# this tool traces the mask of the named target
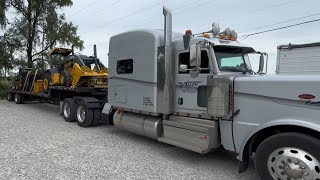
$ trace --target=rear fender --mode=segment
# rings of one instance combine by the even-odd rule
[[[79,97],[77,96],[72,98],[76,101],[77,104],[79,101],[83,101],[86,105],[86,108],[91,109],[102,109],[103,107],[102,101],[99,100],[93,97]]]

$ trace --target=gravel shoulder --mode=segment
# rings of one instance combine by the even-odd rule
[[[226,151],[220,150],[204,155],[199,154],[120,130],[112,126],[102,126],[87,128],[81,128],[75,123],[70,123],[66,122],[59,115],[57,106],[41,103],[32,103],[17,105],[11,102],[4,101],[0,101],[0,179],[120,179],[166,179],[227,180],[254,180],[258,179],[256,175],[252,164],[247,172],[240,174],[237,173],[238,163],[235,154]]]

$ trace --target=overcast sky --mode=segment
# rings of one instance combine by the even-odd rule
[[[228,0],[230,1],[221,0],[137,0],[74,0],[74,5],[69,8],[63,9],[67,19],[77,25],[79,34],[85,43],[85,49],[80,53],[89,55],[93,55],[93,44],[97,44],[99,58],[107,65],[107,58],[109,38],[114,35],[122,32],[137,29],[156,29],[163,28],[162,6],[165,5],[173,11],[173,30],[179,32],[183,32],[187,29],[191,29],[195,33],[210,30],[212,22],[219,22],[221,29],[229,28],[234,29],[239,33],[239,40],[240,42],[251,46],[257,50],[266,52],[270,55],[268,73],[274,73],[275,69],[276,55],[276,46],[291,43],[308,43],[320,41],[320,22],[316,22],[286,29],[254,36],[244,39],[240,36],[252,33],[320,18],[320,0],[314,0]],[[297,18],[303,17],[311,15],[313,16],[301,19],[259,29],[255,28]]]

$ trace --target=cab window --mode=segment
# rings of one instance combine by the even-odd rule
[[[124,60],[118,60],[117,63],[117,74],[129,74],[133,73],[133,60],[131,59],[128,59]]]
[[[185,71],[179,69],[180,65],[187,65],[187,69],[190,69],[189,58],[190,58],[190,54],[189,52],[179,53],[179,67],[178,65],[179,70],[179,74],[188,74],[189,72],[189,70]],[[209,59],[208,54],[206,50],[202,50],[201,53],[201,63],[200,67],[203,68],[209,68]],[[201,70],[200,73],[205,74],[210,73],[210,70]]]

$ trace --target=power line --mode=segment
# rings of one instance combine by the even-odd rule
[[[187,9],[185,8],[189,9],[187,7],[190,5],[196,4],[204,0],[191,0],[193,1],[189,1],[189,3],[185,3],[183,6],[179,6],[179,7],[173,9],[172,11],[173,13],[178,10],[183,9]]]
[[[274,5],[270,6],[266,8],[259,9],[257,10],[249,11],[243,14],[249,14],[247,15],[252,14],[262,11],[263,11],[277,7],[286,5],[297,2],[299,0],[293,0],[295,1],[291,1],[287,2]],[[201,28],[207,25],[208,24],[206,24],[197,25],[199,26],[197,27]],[[227,17],[229,17],[228,15]],[[280,22],[279,24],[281,24]]]
[[[247,30],[239,32],[239,34],[252,31],[253,30],[255,30],[263,28],[270,27],[276,25],[285,23],[298,20],[307,18],[315,16],[320,15],[320,13],[316,13],[314,14],[313,14],[305,16],[292,19],[290,19],[283,21],[267,25],[262,26]]]
[[[191,8],[194,9],[207,5],[216,1],[217,0],[212,0],[208,1],[205,1],[201,3],[196,6],[192,7]],[[175,13],[175,15],[181,14],[185,13],[182,11],[177,12],[179,13]],[[190,8],[186,8],[189,9],[190,9]]]
[[[195,1],[188,1],[191,2],[184,5],[186,6],[179,7],[172,9],[173,16],[174,15],[179,15],[185,13],[184,11],[185,11],[191,8],[194,9],[198,8],[205,5],[215,2],[217,0],[208,0],[210,1],[202,0],[200,0]],[[122,27],[124,28],[142,26],[154,22],[154,20],[150,20],[142,24],[136,24]],[[197,6],[189,7],[187,6],[192,5],[194,4],[198,4]],[[178,11],[177,13],[173,13],[178,10],[180,9],[184,9],[180,11]],[[201,2],[200,3],[200,4],[197,3]]]
[[[320,19],[314,19],[316,20],[312,20],[299,23],[291,25],[286,26],[273,29],[263,31],[259,32],[246,35],[242,36],[244,39],[249,38],[247,37],[252,36],[265,33],[279,30],[288,28],[301,25],[310,23],[320,21]]]
[[[96,12],[96,14],[98,14],[106,9],[115,5],[121,2],[122,1],[118,0],[117,1],[113,3],[108,5]]]
[[[273,8],[285,5],[297,2],[299,0],[293,0],[295,1],[291,1],[287,2],[274,5],[267,7],[269,8],[264,8],[252,11],[248,12],[249,13],[254,13],[266,10],[267,9]]]
[[[162,1],[158,1],[157,3],[151,5],[137,10],[126,15],[122,17],[117,18],[110,21],[101,26],[100,27],[100,28],[105,27],[117,21],[122,20],[135,15],[151,9],[162,4],[167,1],[169,0],[160,0]]]
[[[180,9],[184,9],[185,7],[189,7],[188,6],[199,2],[199,0],[191,0],[192,1],[189,1],[185,4],[182,6],[180,6],[176,8],[172,9],[172,13],[173,13],[178,10]],[[128,27],[130,28],[144,25],[149,24],[152,22],[155,22],[153,21],[155,20],[151,19],[152,20],[148,19],[147,22],[145,22],[141,24],[142,23],[138,24],[133,24],[121,27],[124,28],[128,28]],[[202,0],[200,0],[200,1],[204,1]]]
[[[84,8],[82,8],[73,14],[68,18],[70,18],[78,14],[84,10],[87,9],[96,3],[98,0],[95,0],[95,1],[91,3]]]

